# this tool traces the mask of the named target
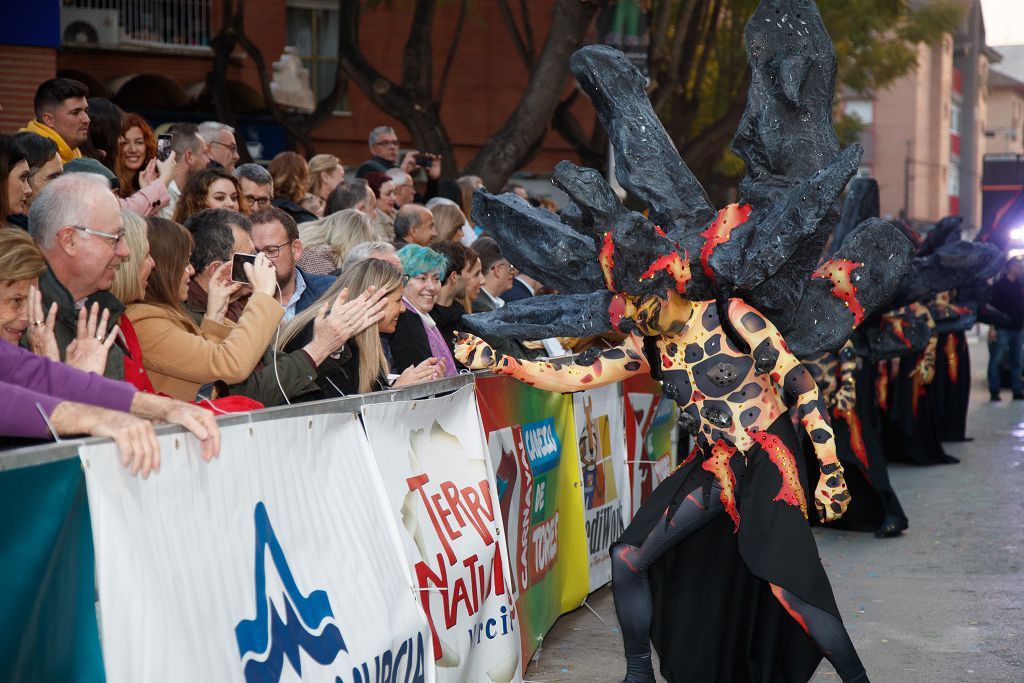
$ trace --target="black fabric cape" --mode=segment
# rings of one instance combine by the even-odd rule
[[[939,337],[936,358],[936,401],[936,408],[939,416],[940,436],[942,441],[955,442],[967,440],[966,431],[966,423],[969,404],[971,379],[970,356],[965,331],[956,331],[943,334]]]
[[[890,462],[907,462],[918,465],[927,466],[953,461],[945,452],[939,438],[940,428],[935,407],[935,395],[930,385],[926,385],[915,401],[915,383],[911,374],[923,352],[900,355],[897,370],[893,371],[894,361],[888,361],[889,373],[889,406],[884,432],[885,457]]]
[[[776,583],[805,601],[840,617],[808,523],[798,507],[774,499],[783,480],[760,446],[748,450],[746,467],[739,451],[733,457],[740,521],[738,533],[727,513],[720,516],[673,547],[655,562],[650,572],[654,610],[651,639],[660,656],[662,674],[668,681],[804,683],[812,676],[823,656],[806,634],[773,597],[768,582]],[[700,455],[668,477],[642,506],[618,542],[639,546],[667,510],[693,491],[706,490],[714,477],[703,469]],[[784,414],[769,428],[793,453],[805,491],[807,478],[788,414]]]
[[[851,497],[847,510],[839,520],[821,525],[827,528],[836,528],[860,531],[874,531],[882,524],[887,514],[908,522],[907,517],[889,479],[882,438],[882,421],[877,404],[875,383],[877,376],[876,364],[864,361],[853,376],[856,384],[855,427],[845,417],[832,411],[831,422],[835,437],[837,456],[844,468],[844,475]],[[811,442],[805,436],[802,440],[809,471],[816,462]],[[808,491],[808,504],[813,505],[813,491]],[[857,434],[861,445],[853,445]],[[811,524],[820,524],[813,515]]]

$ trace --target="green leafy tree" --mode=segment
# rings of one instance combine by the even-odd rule
[[[743,112],[749,80],[743,37],[744,27],[758,4],[756,0],[651,0],[651,32],[649,55],[651,82],[649,93],[656,111],[684,159],[716,201],[728,201],[728,192],[742,171],[742,162],[727,150]],[[831,0],[819,3],[820,12],[836,47],[838,86],[867,94],[892,82],[916,67],[916,45],[936,42],[959,26],[964,8],[955,0],[934,0],[918,7],[904,0]],[[837,118],[845,142],[856,138],[857,122],[848,117]]]

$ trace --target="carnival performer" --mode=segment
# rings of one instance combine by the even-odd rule
[[[649,372],[681,409],[680,423],[696,442],[688,459],[658,487],[611,550],[616,609],[625,645],[628,681],[654,681],[649,643],[658,646],[662,673],[670,680],[809,680],[824,654],[845,682],[868,679],[844,626],[807,522],[808,513],[829,521],[840,517],[850,501],[828,416],[816,384],[797,358],[841,347],[857,324],[881,305],[909,268],[912,246],[893,226],[875,219],[859,225],[830,260],[817,265],[838,215],[837,199],[860,163],[857,145],[840,152],[831,119],[835,63],[831,43],[812,0],[763,0],[746,29],[752,77],[747,106],[732,148],[747,164],[748,174],[740,186],[743,201],[716,212],[673,146],[644,94],[644,79],[619,52],[598,45],[581,49],[571,59],[572,71],[591,100],[614,148],[618,183],[650,208],[650,218],[626,210],[598,172],[561,162],[552,179],[572,200],[561,221],[511,195],[475,194],[473,218],[496,238],[512,264],[563,294],[533,298],[463,319],[467,329],[482,336],[498,329],[521,338],[592,335],[613,329],[632,334],[617,348],[587,351],[570,363],[522,360],[498,354],[477,337],[462,338],[456,348],[458,359],[470,368],[488,368],[543,389],[571,393]],[[809,476],[801,461],[786,399],[792,402],[817,456],[817,472]],[[807,484],[813,484],[813,509],[804,503]]]

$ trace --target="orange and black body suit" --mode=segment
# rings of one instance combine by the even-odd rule
[[[935,297],[929,307],[936,322],[937,332],[937,345],[935,361],[935,378],[932,385],[935,396],[934,406],[936,410],[940,427],[940,439],[945,442],[960,442],[969,440],[966,435],[966,421],[970,395],[970,356],[965,331],[972,327],[978,318],[973,311],[956,303],[956,292],[942,292]]]
[[[844,515],[833,524],[840,528],[874,532],[880,538],[896,536],[908,527],[908,520],[890,482],[881,439],[881,421],[875,398],[875,369],[873,364],[861,361],[854,352],[853,344],[848,342],[840,351],[824,353],[803,362],[814,379],[831,414],[838,458],[844,466],[845,477],[851,496],[851,503]]]
[[[845,680],[868,680],[843,625],[806,519],[811,514],[837,518],[849,503],[826,407],[810,374],[789,350],[772,323],[739,298],[720,307],[714,302],[684,302],[672,294],[668,300],[652,297],[626,310],[644,337],[631,336],[618,348],[586,353],[572,363],[524,361],[505,356],[483,359],[493,370],[545,390],[567,392],[619,381],[630,375],[649,372],[661,379],[664,394],[680,404],[682,426],[692,434],[695,446],[690,456],[658,487],[613,548],[613,587],[627,655],[627,681],[652,680],[649,649],[652,619],[663,624],[656,611],[692,609],[701,626],[686,638],[695,647],[716,648],[729,634],[716,631],[715,612],[724,602],[751,609],[743,600],[756,599],[761,609],[769,601],[775,608],[751,610],[753,630],[762,628],[773,619],[772,609],[791,615],[782,628],[792,641],[791,666],[810,675],[822,653],[831,660]],[[672,677],[681,680],[759,680],[778,665],[765,653],[717,662],[717,672],[673,670]],[[784,396],[792,402],[816,455],[815,472],[805,470]],[[480,366],[481,356],[494,353],[476,339],[463,347],[461,359],[471,367]],[[661,600],[652,598],[651,577],[664,579],[653,588]],[[726,325],[719,319],[719,308],[727,309]],[[681,307],[678,316],[672,316],[672,306]]]

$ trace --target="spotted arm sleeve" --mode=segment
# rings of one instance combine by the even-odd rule
[[[815,489],[815,501],[823,518],[831,520],[841,516],[849,502],[849,496],[843,476],[843,469],[837,458],[834,437],[827,410],[817,385],[807,370],[791,352],[779,332],[771,322],[744,301],[735,298],[730,301],[728,312],[730,320],[749,345],[755,360],[755,373],[769,375],[794,402],[802,426],[811,439],[821,474]]]
[[[472,369],[489,368],[495,373],[509,376],[527,384],[544,390],[563,393],[575,392],[615,383],[637,374],[649,374],[650,368],[642,350],[642,338],[631,335],[620,345],[609,349],[590,349],[578,355],[572,362],[523,360],[496,352],[481,340],[470,335],[456,344],[456,358]]]

